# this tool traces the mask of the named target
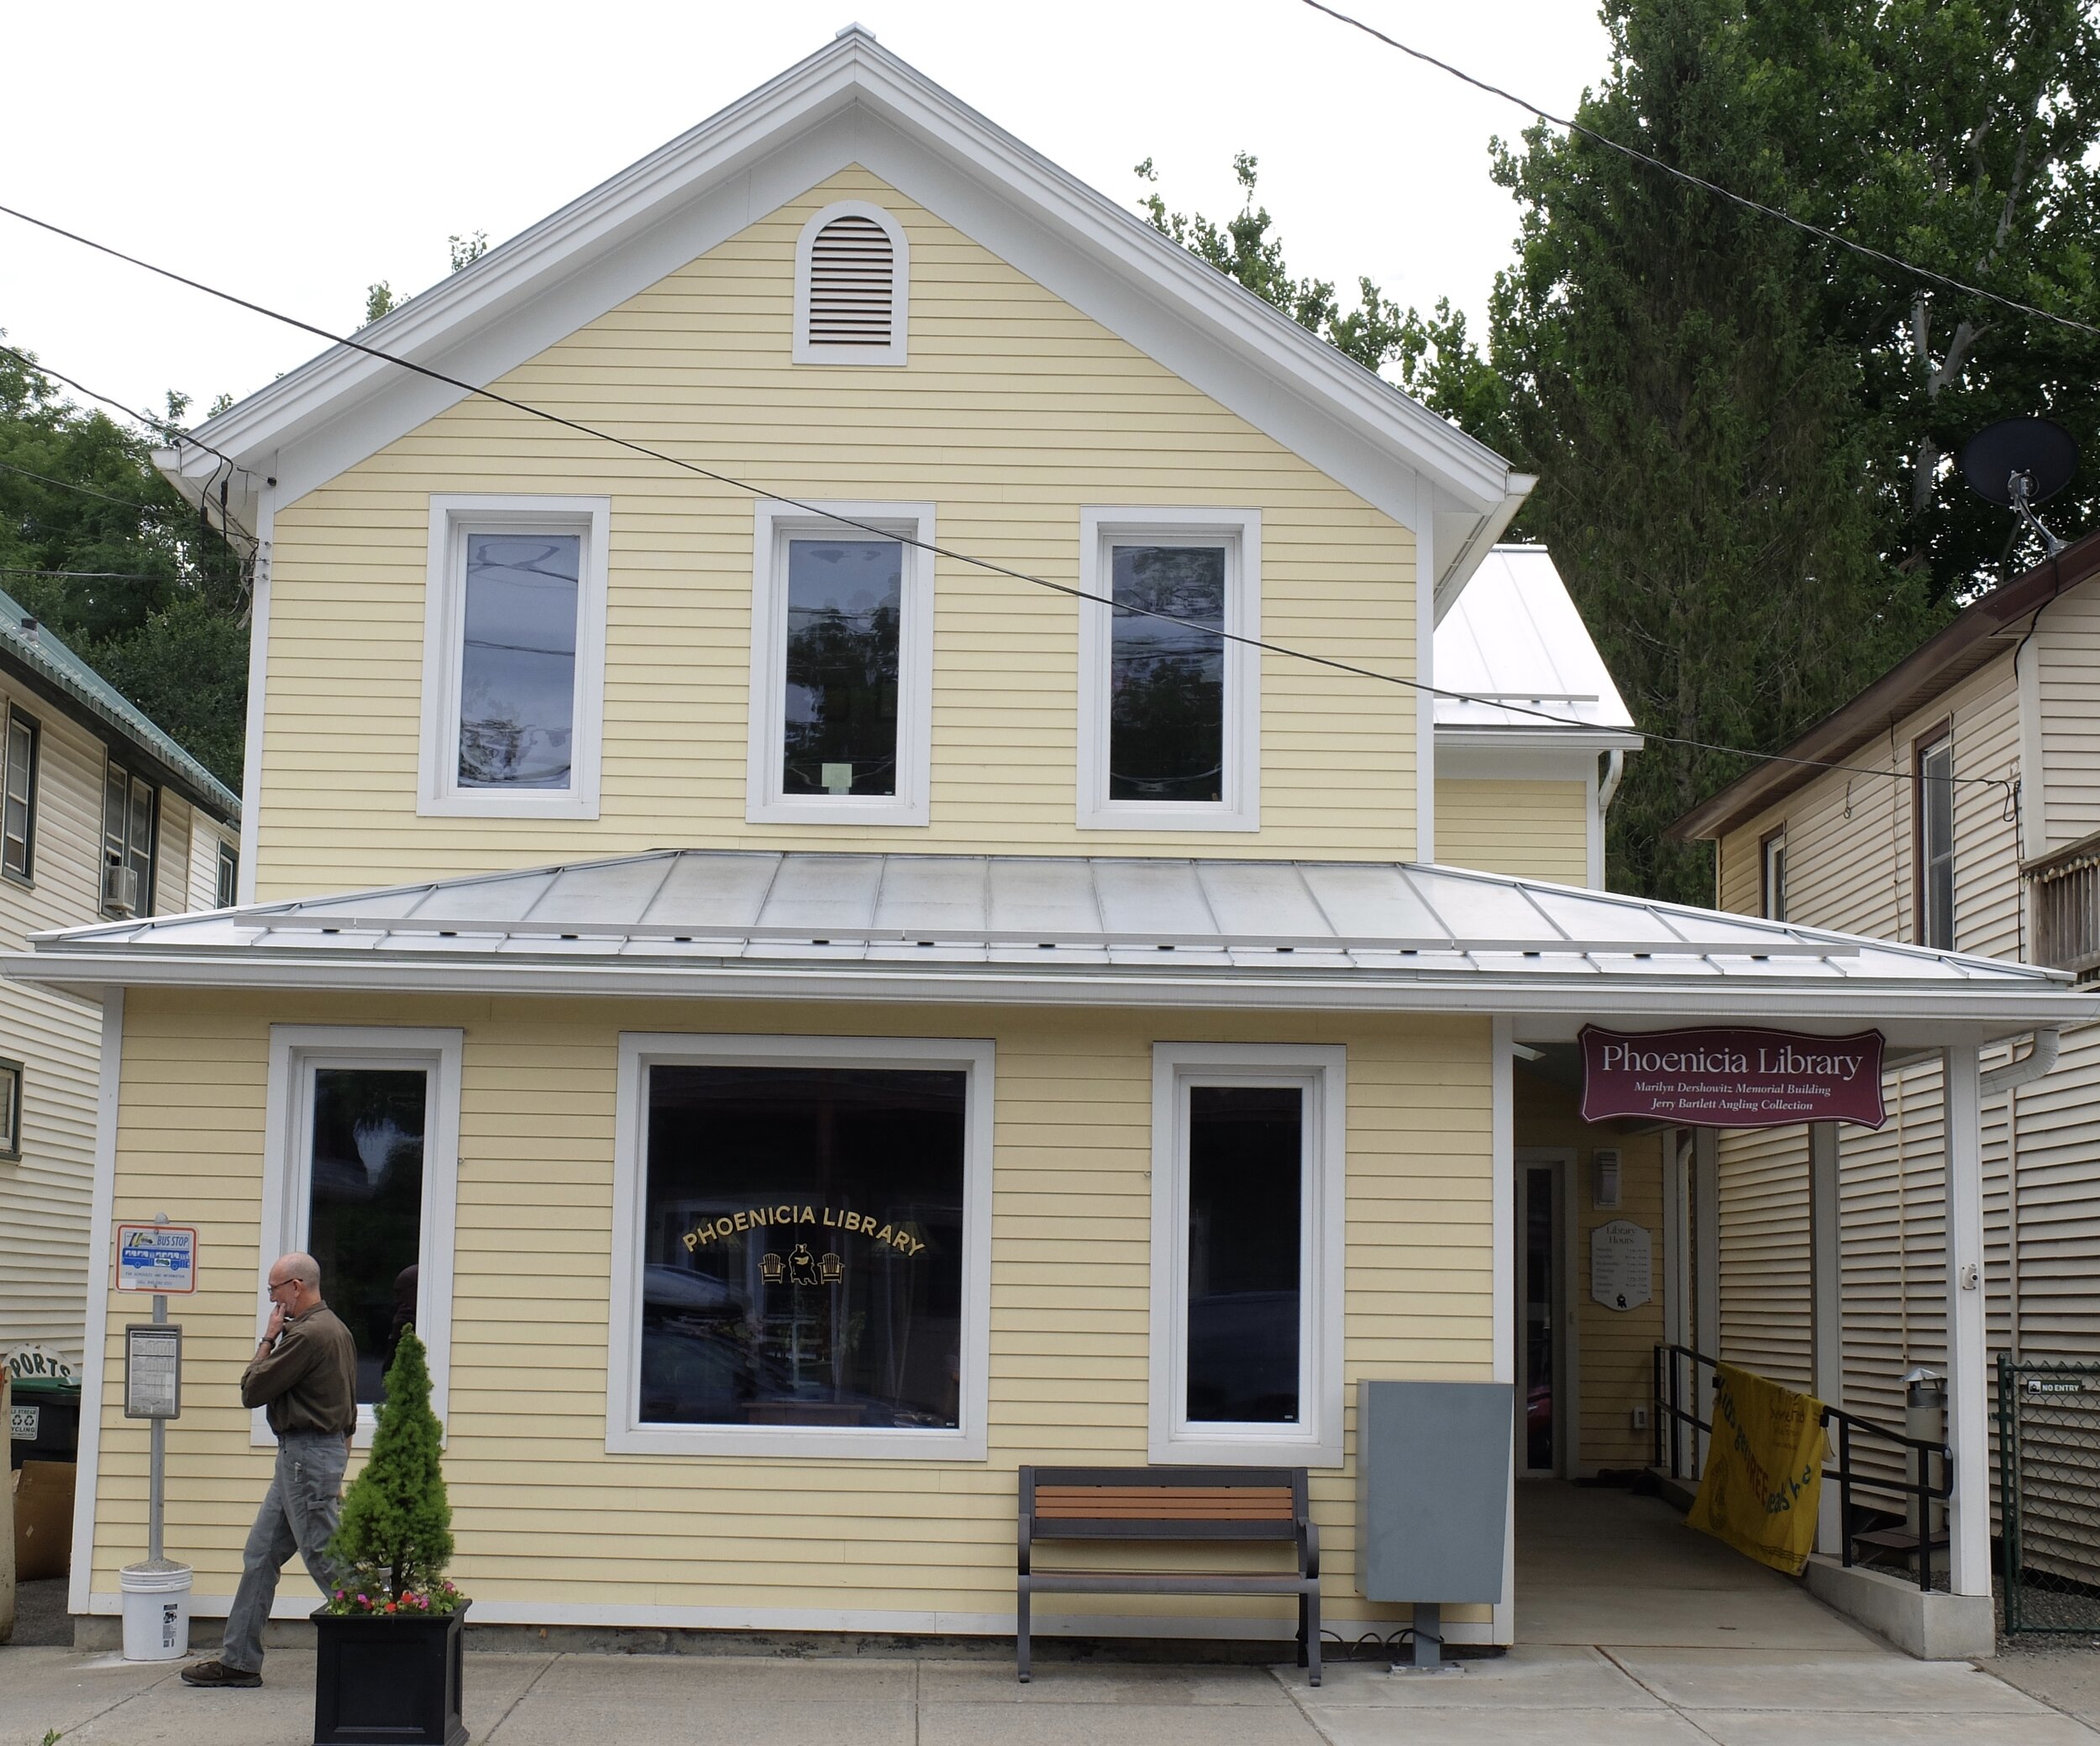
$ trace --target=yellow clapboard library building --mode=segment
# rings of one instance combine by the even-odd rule
[[[171,478],[258,536],[243,849],[235,906],[39,936],[4,970],[100,1003],[104,1043],[73,1611],[108,1615],[146,1537],[147,1431],[124,1416],[109,1232],[158,1213],[200,1230],[200,1290],[184,1303],[184,1413],[167,1434],[167,1541],[207,1616],[229,1603],[270,1439],[236,1398],[272,1258],[305,1246],[358,1343],[367,1428],[392,1340],[412,1320],[429,1346],[464,1586],[477,1623],[998,1634],[1014,1629],[1016,1471],[1030,1463],[1306,1468],[1331,1627],[1391,1629],[1415,1597],[1365,1594],[1358,1578],[1357,1387],[1370,1381],[1478,1382],[1509,1392],[1509,1481],[1642,1463],[1654,1345],[1693,1337],[1698,1219],[1670,1122],[1583,1119],[1578,1032],[1751,1024],[1945,1052],[1956,1090],[1988,1043],[2100,1010],[2050,972],[1606,894],[1602,818],[1637,736],[1545,553],[1496,543],[1533,482],[942,91],[857,29],[379,322],[234,406],[161,457]],[[1080,1600],[1037,1618],[1042,1632],[1288,1637],[1288,1602],[1163,1596]],[[1454,1639],[1510,1639],[1508,1563],[1496,1601],[1452,1610]],[[1982,1369],[1958,1374],[1956,1435],[1980,1428]]]

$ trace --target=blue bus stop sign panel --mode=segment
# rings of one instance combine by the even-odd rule
[[[117,1233],[117,1287],[118,1290],[171,1295],[189,1294],[195,1291],[198,1235],[194,1227],[142,1224],[119,1224]]]

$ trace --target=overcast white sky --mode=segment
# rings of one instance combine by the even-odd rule
[[[13,9],[8,21],[8,90],[0,110],[0,201],[342,333],[356,326],[369,281],[386,278],[404,296],[444,275],[449,235],[481,228],[499,243],[801,58],[856,17],[895,52],[1070,171],[1117,199],[1136,199],[1135,162],[1152,156],[1171,207],[1225,217],[1236,208],[1231,155],[1252,151],[1293,269],[1351,284],[1367,273],[1404,305],[1449,296],[1480,323],[1494,274],[1510,256],[1516,208],[1488,177],[1489,136],[1515,138],[1525,116],[1291,0],[1071,0],[1048,10],[943,0],[717,0],[346,5],[312,0],[204,15],[123,0]],[[165,390],[244,395],[319,349],[317,341],[0,218],[0,323],[9,340],[95,389],[157,412]],[[1344,0],[1343,9],[1562,113],[1603,76],[1606,43],[1592,0]]]

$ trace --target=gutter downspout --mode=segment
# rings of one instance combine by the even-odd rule
[[[2055,1027],[2038,1029],[2031,1034],[2031,1046],[2027,1054],[1980,1074],[1980,1089],[1984,1095],[1992,1095],[2036,1080],[2050,1072],[2057,1063],[2061,1046],[2061,1030]]]
[[[1595,816],[1590,836],[1588,883],[1593,889],[1602,889],[1605,884],[1606,815],[1624,776],[1625,752],[1614,749],[1607,753],[1604,771],[1594,787]]]

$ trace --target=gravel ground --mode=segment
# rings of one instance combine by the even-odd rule
[[[66,1607],[67,1580],[61,1576],[17,1584],[17,1621],[10,1643],[19,1647],[55,1646],[70,1648],[73,1640],[72,1623]]]

